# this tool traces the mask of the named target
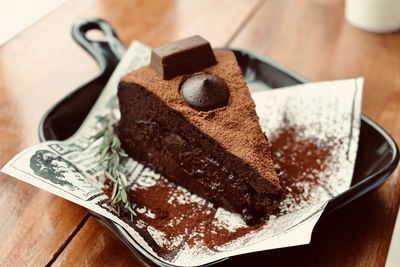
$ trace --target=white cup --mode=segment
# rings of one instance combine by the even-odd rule
[[[364,30],[374,32],[388,32],[398,30],[400,29],[400,0],[346,0],[345,9],[345,15],[348,22],[353,25]]]

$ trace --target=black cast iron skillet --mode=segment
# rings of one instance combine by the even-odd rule
[[[41,141],[54,140],[64,140],[71,136],[80,126],[97,99],[116,66],[125,52],[125,48],[109,24],[102,19],[90,19],[76,22],[72,29],[72,35],[76,42],[86,50],[96,61],[100,68],[100,74],[94,79],[70,93],[52,107],[43,117],[39,125],[39,137]],[[366,116],[362,115],[359,145],[354,173],[351,188],[329,201],[322,217],[326,216],[338,209],[382,185],[395,169],[399,161],[398,148],[396,144],[389,134],[378,125]],[[295,85],[307,82],[305,79],[289,71],[267,59],[247,50],[228,48],[234,52],[244,75],[246,81],[261,81],[272,89],[286,86]],[[134,253],[146,264],[155,264],[163,266],[173,266],[164,263],[155,258],[139,245],[122,227],[103,217],[94,214]],[[105,39],[96,41],[87,38],[87,31],[98,30],[104,34]]]

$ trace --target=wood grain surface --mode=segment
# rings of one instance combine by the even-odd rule
[[[78,265],[83,266],[130,266],[142,266],[141,261],[121,245],[120,241],[115,238],[112,233],[104,229],[102,225],[92,218],[90,218],[71,242],[56,259],[52,266],[74,266]],[[77,257],[77,255],[85,255],[82,257]]]
[[[360,76],[365,77],[363,101],[363,111],[391,134],[399,144],[400,136],[400,33],[376,34],[364,32],[349,25],[343,18],[344,3],[340,0],[321,1],[313,0],[292,1],[288,0],[268,0],[233,41],[232,46],[248,48],[271,58],[311,80],[319,80],[340,79]],[[376,191],[344,208],[319,224],[313,236],[312,245],[290,249],[282,249],[273,253],[265,253],[265,257],[275,260],[283,259],[288,264],[327,266],[384,266],[392,232],[399,205],[400,193],[399,173],[398,168],[387,182]]]
[[[350,26],[343,17],[344,0],[290,0],[186,1],[88,0],[84,1],[68,0],[65,4],[0,48],[0,166],[22,149],[38,142],[37,126],[41,116],[52,104],[68,92],[96,75],[97,67],[90,57],[73,42],[70,36],[70,27],[76,19],[97,16],[102,17],[111,23],[125,44],[136,39],[153,46],[193,34],[200,34],[209,40],[215,47],[227,45],[250,49],[269,57],[311,80],[329,80],[365,76],[363,111],[380,124],[400,143],[400,33],[374,34],[361,31]],[[118,241],[92,218],[82,208],[4,175],[0,173],[0,238],[0,266],[42,266],[46,264],[60,266],[141,266],[140,262]],[[319,223],[313,235],[311,245],[240,256],[224,262],[221,266],[245,265],[255,261],[266,264],[278,263],[282,266],[384,266],[400,198],[399,172],[398,168],[390,179],[376,191],[336,212]]]
[[[70,36],[71,26],[77,19],[96,16],[101,17],[109,21],[120,35],[125,44],[129,44],[132,40],[137,39],[153,46],[172,40],[199,33],[218,46],[223,46],[230,36],[234,35],[236,31],[258,4],[258,0],[221,1],[217,6],[212,0],[202,1],[95,1],[91,0],[83,1],[70,0],[11,41],[0,47],[0,120],[1,128],[0,155],[0,166],[4,165],[14,154],[25,148],[38,142],[37,129],[39,121],[44,112],[67,93],[93,77],[97,74],[97,66],[85,52],[75,44]],[[86,211],[78,206],[18,181],[0,173],[0,238],[0,266],[42,266],[53,261],[74,232],[84,220]],[[86,256],[78,257],[74,254],[75,265],[85,264]],[[91,254],[96,256],[108,250],[107,243],[102,243],[98,254]],[[117,263],[120,257],[114,254]],[[126,249],[119,244],[121,250]],[[101,239],[92,241],[97,243]]]

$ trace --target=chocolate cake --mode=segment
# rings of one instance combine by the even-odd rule
[[[282,189],[274,167],[267,139],[261,130],[255,110],[255,106],[234,55],[231,51],[217,51],[206,54],[203,39],[197,36],[188,44],[186,40],[166,46],[176,46],[169,50],[164,47],[153,51],[152,65],[148,65],[126,75],[121,79],[118,90],[121,118],[117,130],[118,135],[126,152],[136,160],[152,168],[177,184],[225,209],[242,214],[247,223],[251,224],[257,222],[276,209],[282,196]],[[180,61],[188,61],[181,55],[166,55],[165,50],[174,53],[184,53],[195,66],[188,75],[187,70],[181,68],[177,71],[169,66],[178,65]],[[169,65],[163,64],[165,57],[169,58]],[[194,39],[203,44],[201,50]],[[207,60],[203,59],[205,54],[213,58]],[[168,72],[168,77],[162,76]]]

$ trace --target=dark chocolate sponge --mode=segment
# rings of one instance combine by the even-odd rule
[[[199,111],[187,105],[180,95],[179,86],[186,77],[178,76],[170,80],[164,80],[151,66],[146,66],[124,76],[119,84],[118,95],[120,103],[121,117],[117,130],[125,151],[136,160],[155,169],[170,180],[223,208],[242,214],[248,223],[255,223],[278,207],[282,196],[280,183],[275,170],[267,140],[260,127],[254,104],[233,53],[229,51],[215,51],[217,64],[202,71],[218,76],[228,85],[230,97],[226,106],[209,111]]]

